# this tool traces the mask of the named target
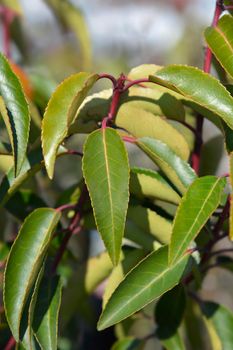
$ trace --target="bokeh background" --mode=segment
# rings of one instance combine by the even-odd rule
[[[51,92],[61,80],[71,74],[87,68],[93,71],[110,73],[117,76],[122,72],[127,73],[132,67],[145,63],[152,63],[163,65],[174,63],[187,64],[202,67],[204,52],[204,43],[202,35],[204,28],[210,24],[212,19],[216,0],[72,0],[73,4],[78,7],[83,14],[89,34],[90,41],[89,46],[85,48],[89,63],[83,61],[83,54],[76,36],[72,31],[62,28],[52,12],[43,0],[20,0],[23,8],[22,27],[20,49],[13,42],[11,45],[12,59],[21,65],[32,79],[42,77],[45,89]],[[55,205],[57,199],[62,191],[77,182],[81,175],[80,162],[73,162],[64,159],[57,162],[55,181],[52,194],[44,179],[40,190],[43,198],[51,205]],[[233,308],[232,294],[228,291],[233,287],[232,274],[215,269],[209,275],[205,282],[203,290],[203,297],[218,301]],[[228,166],[224,152],[223,143],[217,130],[207,122],[204,127],[206,150],[216,148],[215,156],[222,157],[217,167],[212,170],[218,174],[222,174],[227,171]],[[66,350],[79,349],[78,344],[79,338],[72,341],[64,337],[60,342],[60,350]],[[91,246],[90,254],[94,255],[102,249],[102,244],[93,231],[90,242]],[[139,336],[150,326],[145,320],[145,324],[140,324],[131,332]],[[85,350],[108,349],[107,345],[98,346],[98,338],[95,345],[87,344]],[[74,138],[69,141],[71,146],[75,148],[81,147],[82,141]],[[152,339],[147,345],[146,350],[157,349],[157,346]],[[131,157],[137,164],[139,155],[132,152]],[[97,88],[109,86],[109,82],[100,82]],[[40,175],[36,178],[39,184],[41,179]],[[226,241],[220,244],[226,247]],[[0,49],[4,47],[1,40]],[[100,289],[96,295],[102,294]],[[210,156],[210,166],[212,160]]]

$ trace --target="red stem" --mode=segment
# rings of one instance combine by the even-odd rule
[[[105,78],[110,80],[111,81],[112,81],[114,88],[117,84],[117,81],[114,76],[111,75],[106,73],[101,73],[103,74],[99,74],[99,78],[97,79],[101,80],[99,79],[103,79]]]
[[[9,340],[4,350],[9,350],[13,349],[13,348],[16,344],[16,342],[14,338],[13,339],[13,335]]]
[[[204,120],[202,116],[198,114],[197,119],[196,134],[201,136],[200,137],[196,137],[194,151],[192,157],[192,161],[191,159],[192,166],[196,173],[198,174],[200,169],[200,161],[201,151],[203,140],[202,141],[203,124]],[[216,27],[219,20],[220,16],[224,10],[223,1],[224,0],[217,0],[215,10],[214,17],[212,23],[212,27]],[[209,47],[207,47],[205,53],[205,55],[203,67],[204,72],[209,73],[210,73],[212,57],[212,53]]]
[[[10,50],[10,43],[11,39],[10,34],[10,27],[11,23],[14,18],[16,14],[12,10],[8,8],[3,6],[1,9],[2,18],[3,22],[3,51],[6,57],[9,58],[11,57]]]
[[[230,6],[224,6],[224,9],[228,11],[229,10],[233,10],[233,5],[228,5]]]
[[[102,122],[102,129],[104,129],[106,128],[108,123],[114,119],[116,114],[120,98],[121,94],[124,90],[124,86],[126,78],[122,73],[118,79],[117,79],[115,87],[114,87],[112,99],[109,111],[107,117],[104,118]]]
[[[146,83],[150,82],[148,78],[141,78],[143,79],[139,79],[131,81],[126,85],[123,91],[125,91],[129,89],[131,87],[135,85],[139,85],[143,87],[147,87],[145,86],[140,84],[145,83]]]

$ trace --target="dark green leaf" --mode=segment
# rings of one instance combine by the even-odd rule
[[[6,125],[10,140],[13,152],[14,157],[15,169],[15,174],[18,175],[23,163],[26,153],[29,134],[30,124],[30,118],[28,105],[26,99],[24,95],[23,90],[18,78],[12,70],[9,63],[4,56],[0,53],[0,96],[1,94],[0,103],[0,111]]]
[[[57,350],[57,336],[58,316],[61,300],[61,287],[62,287],[60,279],[57,277],[52,278],[44,276],[41,281],[39,285],[36,297],[32,327],[36,337],[42,349],[51,350]]]
[[[110,128],[95,131],[89,135],[84,146],[83,167],[83,172],[92,203],[96,224],[111,258],[114,264],[117,264],[120,254],[121,245],[124,229],[129,197],[129,167],[127,153],[124,144],[116,131]]]
[[[164,339],[169,338],[176,333],[177,330],[181,323],[184,314],[186,303],[186,296],[184,288],[182,285],[179,285],[174,288],[163,295],[158,302],[156,306],[155,313],[155,317],[156,323],[158,327],[157,329],[157,333],[160,339]]]
[[[173,225],[170,247],[169,248],[169,260],[171,264],[178,260],[186,250],[216,209],[220,202],[223,190],[226,184],[226,180],[223,178],[218,178],[214,176],[206,176],[195,180],[189,187],[178,208]]]
[[[125,319],[148,304],[152,301],[157,298],[176,285],[182,277],[184,273],[190,256],[187,254],[183,256],[173,265],[168,266],[168,247],[166,246],[154,252],[149,255],[143,260],[132,270],[127,274],[125,278],[120,284],[111,297],[106,306],[102,314],[98,323],[98,329],[102,330]]]
[[[23,224],[19,233],[11,249],[6,268],[4,284],[4,304],[9,325],[16,341],[19,341],[19,330],[22,313],[31,289],[36,279],[52,237],[52,234],[60,218],[60,214],[55,210],[47,208],[42,208],[36,210],[28,216]]]
[[[111,350],[138,350],[143,349],[142,347],[144,343],[144,341],[137,339],[136,339],[132,337],[128,337],[128,338],[121,339],[116,342],[111,348]]]

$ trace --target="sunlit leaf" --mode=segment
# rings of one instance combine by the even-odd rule
[[[210,47],[215,56],[227,73],[233,78],[233,17],[229,15],[224,15],[218,22],[217,26],[213,27],[208,27],[205,31],[205,38],[209,47]]]
[[[62,82],[57,88],[53,94],[49,102],[45,112],[42,124],[42,145],[45,164],[49,177],[52,178],[54,171],[54,167],[57,151],[59,146],[67,136],[69,127],[75,120],[77,111],[82,102],[91,88],[98,78],[99,75],[82,72],[71,76]]]
[[[179,65],[171,65],[157,72],[155,76],[150,76],[150,80],[156,83],[166,87],[182,95],[187,100],[191,101],[204,108],[214,113],[224,120],[228,125],[229,127],[233,129],[233,99],[229,93],[219,81],[210,75],[205,73],[197,68]]]

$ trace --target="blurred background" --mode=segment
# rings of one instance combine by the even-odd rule
[[[202,35],[204,28],[210,24],[212,20],[215,6],[215,0],[72,0],[72,4],[77,7],[80,13],[80,19],[79,23],[70,16],[70,27],[63,23],[63,19],[57,20],[56,11],[51,9],[53,1],[41,0],[20,0],[23,9],[20,21],[12,30],[11,56],[13,60],[25,70],[35,86],[42,86],[44,95],[40,98],[49,96],[59,82],[69,75],[82,70],[87,70],[110,73],[116,76],[122,72],[126,74],[132,67],[145,63],[154,63],[160,65],[179,63],[202,67],[204,54],[204,43]],[[53,194],[49,185],[46,189],[44,178],[43,185],[40,189],[44,200],[54,206],[59,198],[59,193],[76,183],[81,176],[80,162],[76,163],[66,159],[61,159],[57,163]],[[227,290],[233,283],[230,273],[224,272],[219,273],[215,271],[208,275],[203,292],[204,297],[218,300],[228,306],[233,307],[232,297]],[[212,151],[213,146],[218,147],[218,154],[219,160],[223,152],[223,143],[219,136],[216,128],[205,123],[205,142],[209,144]],[[97,232],[92,232],[93,236],[91,240],[91,254],[95,254],[102,249],[101,241],[97,239]],[[145,320],[130,332],[139,336],[149,329],[150,323]],[[71,344],[67,338],[60,339],[59,348],[63,350],[80,349],[74,345],[75,341]],[[93,349],[109,349],[107,342],[107,334],[105,334],[106,348],[96,337],[96,346],[87,343],[84,350]],[[227,160],[223,157],[213,172],[221,174],[227,171]],[[73,148],[81,147],[80,141],[75,138],[69,141]],[[152,339],[148,344],[146,349],[157,349],[156,345]],[[96,85],[102,87],[109,87],[109,83],[101,82]],[[132,159],[137,163],[138,154],[131,154]],[[0,44],[1,52],[4,48],[2,40]],[[41,178],[39,174],[37,180],[40,186]],[[98,348],[98,340],[102,345]],[[224,247],[227,242],[221,242]],[[53,198],[51,203],[51,193]]]

